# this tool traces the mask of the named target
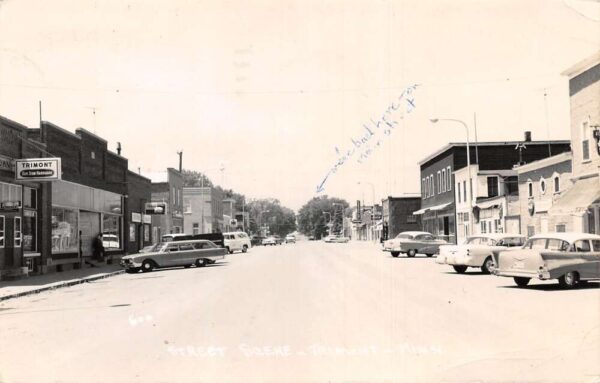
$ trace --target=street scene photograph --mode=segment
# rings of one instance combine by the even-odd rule
[[[600,383],[600,0],[260,0],[238,1],[198,0],[0,0],[0,383],[228,383],[463,382]]]

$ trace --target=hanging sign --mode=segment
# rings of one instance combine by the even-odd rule
[[[16,168],[16,180],[33,181],[52,181],[61,179],[61,158],[35,158],[33,159],[19,159],[15,160]]]
[[[3,156],[0,155],[0,170],[8,171],[10,172],[14,172],[14,160],[10,158]]]

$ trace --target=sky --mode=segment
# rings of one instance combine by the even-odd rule
[[[314,196],[327,195],[370,203],[386,197],[420,192],[419,161],[449,142],[465,142],[466,130],[460,123],[445,121],[432,124],[429,118],[458,119],[467,123],[471,140],[488,141],[520,141],[525,131],[531,131],[534,139],[570,139],[568,81],[560,72],[600,50],[600,2],[595,0],[415,1],[291,1],[79,0],[65,1],[0,0],[0,115],[34,128],[39,126],[39,101],[42,101],[42,118],[72,132],[80,126],[106,139],[112,151],[120,141],[132,171],[154,172],[178,166],[178,151],[183,151],[183,168],[204,172],[216,183],[252,198],[278,198],[283,205],[296,210]]]

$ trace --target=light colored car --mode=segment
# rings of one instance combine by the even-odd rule
[[[333,235],[326,237],[325,242],[332,243],[347,243],[349,240],[349,238],[341,235]]]
[[[273,246],[277,244],[277,241],[275,237],[271,236],[268,237],[263,239],[262,241],[262,245],[265,246],[269,245]]]
[[[244,232],[229,232],[227,233],[223,233],[224,241],[224,247],[231,253],[236,251],[240,251],[246,253],[251,246],[251,241],[248,235]]]
[[[496,266],[491,272],[497,276],[512,277],[517,285],[521,287],[526,286],[533,277],[542,280],[558,279],[559,284],[563,287],[571,288],[582,282],[594,279],[600,279],[600,235],[584,233],[546,233],[532,236],[527,241],[522,248],[514,251],[502,251],[494,255],[494,261]]]
[[[451,265],[457,273],[464,273],[470,267],[481,268],[483,273],[489,273],[493,266],[493,253],[509,249],[519,249],[525,242],[526,236],[510,234],[481,234],[468,237],[464,244],[456,245],[443,245],[439,247],[439,254],[436,259],[436,263]]]
[[[219,247],[212,242],[207,240],[188,240],[186,241],[174,241],[156,244],[151,250],[147,252],[123,256],[121,260],[120,265],[125,268],[127,272],[132,273],[141,270],[145,272],[151,271],[156,268],[183,266],[187,268],[193,265],[200,267],[216,262],[217,260],[224,259],[227,253],[226,249]]]
[[[285,243],[294,243],[296,242],[296,238],[295,236],[290,234],[285,237]]]
[[[438,252],[439,246],[448,244],[448,242],[444,240],[435,238],[431,233],[419,231],[408,231],[399,233],[395,238],[385,241],[383,245],[383,251],[390,252],[393,257],[398,257],[401,253],[405,253],[410,257],[414,257],[417,253],[426,254],[429,258]]]

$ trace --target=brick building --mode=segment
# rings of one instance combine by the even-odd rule
[[[145,215],[145,204],[151,201],[151,180],[129,170],[127,176],[128,181],[127,186],[128,190],[126,215],[129,221],[128,229],[126,233],[127,241],[126,249],[128,253],[136,253],[145,246],[152,244],[152,215]]]
[[[420,216],[413,215],[413,212],[421,208],[421,198],[418,196],[411,196],[393,197],[389,196],[382,201],[382,216],[384,228],[382,232],[387,233],[386,239],[394,238],[399,232],[421,230],[421,225]]]
[[[173,233],[184,233],[183,200],[183,177],[181,173],[173,168],[167,168],[166,172],[148,173],[142,174],[151,180],[151,202],[164,203],[167,209],[162,214],[152,215],[152,222],[153,232],[151,235],[154,242],[160,241],[161,235]]]

